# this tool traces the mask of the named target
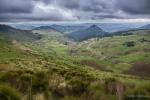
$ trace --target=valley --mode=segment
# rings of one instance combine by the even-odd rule
[[[10,26],[4,25],[0,25],[0,93],[0,97],[4,100],[9,100],[8,98],[12,98],[10,100],[137,100],[148,100],[150,93],[150,35],[150,29],[138,29],[122,31],[110,33],[111,32],[106,32],[97,25],[92,25],[88,27],[71,27],[63,28],[57,25],[45,26],[37,27],[30,30],[23,30],[14,28]],[[138,94],[144,97],[144,99],[141,97],[138,98]],[[66,28],[67,32],[64,32]]]

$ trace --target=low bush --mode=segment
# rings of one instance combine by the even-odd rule
[[[71,79],[68,83],[67,87],[69,94],[74,95],[80,95],[85,92],[87,91],[89,84],[89,82],[85,80],[85,81],[78,79]]]
[[[5,85],[0,85],[0,100],[21,100],[21,95],[18,91],[13,88],[9,87],[11,86]]]
[[[106,79],[105,82],[105,87],[106,93],[111,93],[112,94],[116,92],[116,81],[117,83],[116,79],[112,78],[108,78],[110,79]]]
[[[43,92],[47,90],[48,88],[48,78],[46,74],[48,73],[45,72],[37,72],[32,78],[31,80],[32,84],[32,88],[34,92]]]
[[[126,93],[125,98],[125,100],[149,100],[150,89],[149,84],[144,85],[144,84],[141,86],[136,86],[129,89],[128,90]]]
[[[135,46],[135,42],[133,41],[127,41],[129,42],[124,42],[126,43],[122,44],[128,47],[132,47]]]

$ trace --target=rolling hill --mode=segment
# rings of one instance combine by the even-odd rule
[[[53,30],[58,31],[50,26],[39,26],[41,27],[37,27],[31,30]]]
[[[96,37],[101,37],[107,34],[107,33],[102,30],[102,29],[95,25],[90,26],[89,28],[82,30],[81,30],[74,32],[71,33],[66,35],[67,37],[72,39],[76,41],[81,41]]]
[[[36,33],[48,35],[55,35],[53,36],[57,35],[55,36],[59,35],[63,35],[63,33],[55,29],[50,26],[39,26],[41,27],[37,27],[33,29],[32,30],[33,33]]]
[[[42,38],[42,35],[38,34],[35,34],[30,31],[24,30],[16,29],[10,26],[4,25],[0,25],[0,36],[1,36],[7,39],[7,40],[11,40],[24,41],[28,42],[31,41],[38,40]]]
[[[82,25],[57,25],[55,24],[50,26],[53,27],[55,29],[60,31],[61,32],[65,33],[69,33],[80,30],[86,28],[86,26]]]
[[[150,29],[150,24],[146,24],[148,25],[145,25],[139,28],[140,29]]]

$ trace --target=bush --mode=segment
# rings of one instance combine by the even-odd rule
[[[150,42],[150,41],[143,38],[139,40],[141,43],[146,42]]]
[[[32,80],[32,87],[33,91],[38,92],[42,92],[47,90],[48,88],[48,79],[46,74],[48,73],[45,72],[37,72],[35,76],[33,76],[31,82]]]
[[[10,87],[6,85],[0,85],[0,100],[21,100],[21,94],[13,88]]]
[[[5,83],[7,83],[13,87],[18,89],[20,91],[24,93],[27,92],[27,89],[29,85],[30,80],[29,82],[29,75],[26,73],[21,72],[23,71],[10,71],[6,72],[2,74],[1,73],[0,82]]]
[[[105,85],[106,93],[114,94],[116,91],[116,83],[117,83],[116,79],[112,78],[107,78],[109,79],[105,79]]]
[[[132,47],[135,46],[135,42],[133,41],[127,41],[129,42],[124,42],[126,43],[122,44],[128,47]]]
[[[73,79],[69,81],[68,86],[69,93],[72,95],[79,95],[87,91],[89,84],[89,82],[88,82],[85,80],[86,81],[77,79]]]
[[[124,99],[127,100],[149,100],[150,89],[149,84],[145,84],[144,86],[144,84],[141,86],[136,86],[133,88],[128,89],[128,91],[127,91]]]

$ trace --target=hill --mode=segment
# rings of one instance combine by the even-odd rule
[[[96,37],[101,37],[107,34],[107,33],[102,30],[102,29],[95,25],[90,26],[89,28],[82,30],[81,30],[74,32],[71,33],[66,35],[67,37],[72,39],[76,41],[81,41]]]
[[[37,27],[35,26],[37,25],[27,24],[8,24],[11,26],[18,29],[25,30],[31,30]]]
[[[24,30],[16,29],[10,26],[6,25],[0,25],[0,36],[1,36],[7,39],[7,40],[11,40],[24,41],[28,42],[31,41],[38,40],[42,38],[42,35],[32,33],[31,31]]]
[[[58,31],[58,30],[55,29],[50,26],[39,26],[41,27],[37,27],[32,30],[33,33],[37,33],[47,35],[54,36],[58,36],[63,35],[63,33]]]
[[[55,29],[60,31],[61,32],[65,33],[69,33],[79,30],[86,28],[84,25],[57,25],[55,24],[50,26],[53,27]]]
[[[150,29],[150,24],[146,24],[148,25],[145,25],[139,28],[140,29]]]
[[[41,27],[37,27],[31,30],[53,30],[58,31],[50,26],[39,26]]]

